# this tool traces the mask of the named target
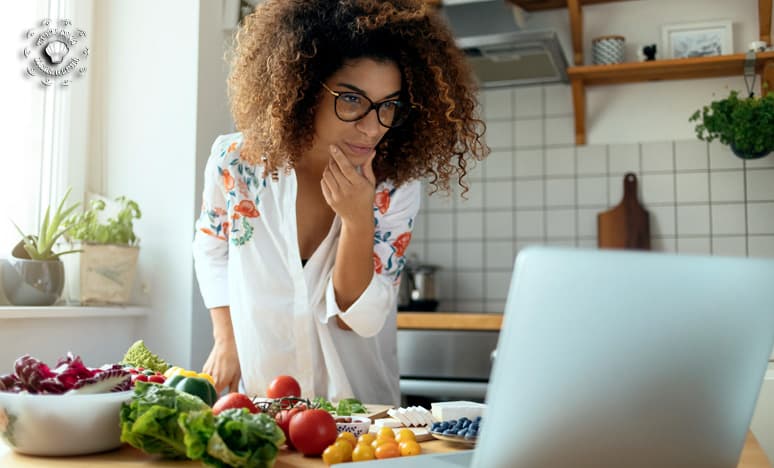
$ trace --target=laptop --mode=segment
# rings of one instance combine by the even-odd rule
[[[530,247],[518,254],[510,286],[478,444],[473,450],[362,462],[357,465],[390,468],[463,466],[523,468],[592,467],[730,468],[737,467],[774,341],[774,260],[680,255],[646,252]]]

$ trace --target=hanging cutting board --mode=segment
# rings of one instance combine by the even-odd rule
[[[635,249],[650,250],[650,244],[649,213],[639,202],[637,196],[637,176],[632,173],[626,173],[623,180],[623,197],[620,203],[612,209],[598,214],[598,247],[603,248]]]

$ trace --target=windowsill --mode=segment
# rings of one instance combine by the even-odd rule
[[[14,306],[0,306],[0,320],[13,319],[40,319],[63,318],[96,318],[133,317],[145,317],[148,313],[150,308],[143,306],[44,306],[36,307]]]

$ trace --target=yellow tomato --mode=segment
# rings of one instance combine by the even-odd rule
[[[358,443],[363,443],[369,445],[376,439],[376,436],[372,433],[365,433],[358,438]]]
[[[344,432],[338,433],[337,440],[344,440],[348,442],[352,447],[353,449],[357,444],[357,440],[352,432]]]
[[[398,443],[406,441],[416,441],[416,437],[414,433],[411,429],[403,428],[399,430],[398,434],[395,439]]]
[[[347,440],[338,440],[332,445],[338,446],[338,450],[343,454],[343,461],[346,462],[350,461],[352,457],[353,447]]]
[[[374,449],[370,445],[362,443],[358,443],[354,449],[352,453],[352,461],[362,461],[371,460],[375,459]]]
[[[395,435],[392,429],[388,427],[382,427],[378,432],[378,437],[395,439]]]
[[[322,458],[323,462],[327,465],[331,465],[345,462],[344,453],[341,449],[341,447],[335,444],[329,446],[324,450],[322,454]]]
[[[421,453],[421,448],[419,444],[414,440],[407,440],[409,441],[404,441],[399,444],[400,454],[402,456],[410,456],[417,455]]]
[[[401,455],[400,449],[397,443],[393,441],[394,442],[387,442],[377,447],[374,452],[376,458],[379,459],[398,457]]]
[[[380,436],[379,435],[372,443],[371,441],[371,446],[375,449],[379,446],[388,443],[398,443],[393,439],[395,438],[388,438]]]

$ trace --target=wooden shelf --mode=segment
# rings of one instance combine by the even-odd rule
[[[567,8],[568,4],[568,0],[507,0],[511,3],[527,11],[537,11]],[[581,0],[581,5],[588,5],[593,4],[617,2],[626,0]]]
[[[746,54],[735,54],[720,56],[624,63],[612,65],[584,65],[583,50],[583,31],[582,6],[593,3],[602,3],[606,0],[508,0],[523,7],[528,4],[536,9],[567,7],[569,16],[572,36],[574,65],[567,69],[572,91],[575,120],[575,144],[580,145],[586,144],[586,86],[667,80],[693,79],[732,76],[743,76]],[[774,92],[774,52],[756,53],[756,72],[762,75],[761,84],[761,94]],[[771,44],[772,0],[758,0],[759,40]]]
[[[568,67],[567,72],[571,80],[582,80],[585,86],[618,84],[650,81],[691,79],[743,75],[746,54],[733,54],[720,56],[677,59],[625,63],[612,65],[592,65]],[[761,74],[766,62],[774,59],[774,52],[765,52],[756,54],[756,71]]]

